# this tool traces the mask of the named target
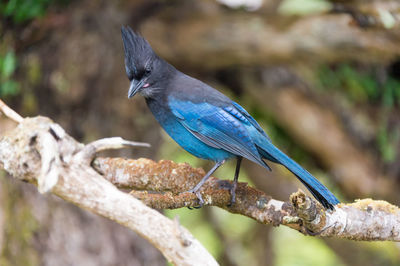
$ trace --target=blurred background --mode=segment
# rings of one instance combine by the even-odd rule
[[[163,132],[147,108],[142,97],[127,100],[128,80],[125,73],[120,27],[127,24],[147,38],[157,53],[182,71],[204,81],[225,93],[243,106],[257,119],[276,145],[305,167],[334,192],[342,202],[350,202],[359,198],[372,197],[400,205],[400,3],[396,0],[358,0],[342,1],[312,0],[138,0],[134,1],[11,0],[0,2],[0,98],[23,116],[48,116],[62,126],[77,140],[85,143],[103,137],[120,136],[127,139],[152,143],[151,149],[128,149],[107,155],[135,158],[168,159],[208,169],[211,165],[186,153]],[[40,195],[32,185],[17,182],[0,172],[0,265],[167,265],[163,256],[146,241],[119,225],[89,213],[50,195]],[[180,222],[198,238],[222,265],[400,265],[400,246],[392,242],[371,243],[303,236],[291,229],[261,225],[249,219],[210,206],[198,210],[183,209],[163,212],[170,217],[180,216]],[[280,200],[287,200],[290,194],[303,186],[283,167],[273,166],[273,172],[268,172],[252,163],[245,162],[240,178]],[[228,164],[214,174],[219,178],[232,179],[235,164]],[[0,116],[0,134],[16,125]]]

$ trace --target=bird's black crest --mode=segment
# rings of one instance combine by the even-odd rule
[[[157,57],[150,45],[143,37],[133,31],[129,26],[127,27],[122,26],[121,30],[122,34],[124,48],[125,54],[125,61],[126,71],[129,79],[132,80],[132,78],[140,78],[146,70],[146,67],[150,66],[153,60]]]

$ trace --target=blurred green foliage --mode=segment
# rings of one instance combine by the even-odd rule
[[[12,78],[17,66],[17,60],[14,52],[13,51],[9,51],[2,55],[0,53],[0,97],[13,96],[18,94],[20,90],[20,87],[18,83],[14,80]]]
[[[7,1],[0,1],[0,14],[2,17],[11,19],[11,21],[17,24],[23,23],[34,18],[44,15],[47,8],[52,0],[11,0]],[[20,90],[20,86],[17,81],[12,78],[17,66],[17,58],[13,50],[8,50],[7,52],[3,53],[0,52],[0,97],[14,96],[19,94]]]
[[[0,1],[0,14],[2,17],[9,18],[15,23],[18,24],[23,23],[27,21],[44,15],[46,10],[51,2],[56,0],[11,0],[7,1]],[[0,53],[0,97],[13,96],[17,95],[20,91],[20,87],[17,81],[13,80],[12,77],[16,69],[17,65],[17,59],[15,53],[12,51],[8,51],[4,54]]]
[[[0,14],[6,17],[11,18],[13,22],[17,24],[22,23],[34,18],[44,15],[47,8],[51,0],[11,0],[0,3]]]
[[[390,108],[396,105],[400,105],[400,81],[390,76],[387,77],[383,82],[377,78],[374,69],[360,70],[348,64],[341,64],[333,68],[327,65],[323,65],[318,68],[316,72],[317,74],[317,87],[324,90],[339,90],[354,103],[359,103],[363,104],[370,103],[377,103],[381,102],[384,106]]]
[[[349,64],[344,63],[333,68],[326,65],[319,67],[317,71],[316,87],[322,90],[329,91],[338,91],[345,96],[351,105],[362,105],[374,107],[375,112],[379,113],[379,127],[377,133],[377,145],[384,162],[389,163],[393,162],[396,158],[397,152],[396,148],[400,140],[400,128],[397,126],[391,126],[388,117],[391,112],[396,112],[396,108],[400,108],[400,81],[390,75],[383,78],[378,78],[377,72],[373,68],[365,69],[359,69]]]
[[[397,145],[400,141],[400,132],[399,127],[395,130],[389,130],[387,121],[382,121],[378,131],[377,139],[380,152],[381,152],[382,158],[384,162],[389,163],[393,162],[396,158],[397,152],[397,148],[396,150]]]

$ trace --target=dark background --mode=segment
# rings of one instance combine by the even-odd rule
[[[182,71],[206,82],[228,95],[243,106],[257,119],[276,145],[305,167],[334,192],[344,203],[367,197],[387,200],[399,206],[400,150],[400,24],[398,20],[400,5],[397,1],[368,1],[280,0],[242,1],[234,7],[231,0],[217,1],[173,0],[104,1],[38,0],[34,1],[13,0],[0,3],[0,97],[22,116],[46,115],[57,122],[79,141],[86,143],[99,138],[114,136],[151,143],[151,148],[128,149],[107,155],[135,158],[169,159],[208,169],[211,165],[186,153],[165,134],[150,113],[141,97],[127,100],[128,80],[125,73],[120,27],[127,24],[147,38],[157,53]],[[40,195],[33,186],[14,181],[1,171],[0,188],[0,265],[166,265],[162,255],[143,239],[121,226],[82,210],[51,195]],[[305,237],[293,230],[261,225],[247,218],[230,214],[216,208],[207,207],[193,211],[185,209],[165,212],[171,217],[179,215],[181,222],[200,240],[222,265],[400,265],[399,246],[393,243],[369,243]],[[272,173],[246,161],[239,180],[248,182],[279,200],[285,200],[302,185],[284,168],[274,165]],[[229,163],[216,173],[218,178],[232,179],[235,164]],[[10,121],[0,116],[0,133],[14,126]]]

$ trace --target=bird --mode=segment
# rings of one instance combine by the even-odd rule
[[[318,201],[327,209],[332,209],[340,202],[328,189],[306,170],[275,146],[269,137],[254,118],[241,106],[217,90],[197,79],[183,73],[170,64],[155,53],[147,40],[128,26],[122,26],[121,30],[125,57],[124,56],[126,74],[130,82],[128,98],[131,98],[138,93],[144,97],[148,107],[156,119],[170,137],[184,149],[196,157],[214,162],[214,166],[208,171],[198,184],[188,191],[196,194],[200,208],[205,203],[200,192],[202,186],[213,173],[228,160],[236,159],[236,168],[232,184],[230,188],[231,200],[230,206],[236,203],[236,192],[242,158],[247,159],[271,171],[267,161],[283,165],[298,178]]]

